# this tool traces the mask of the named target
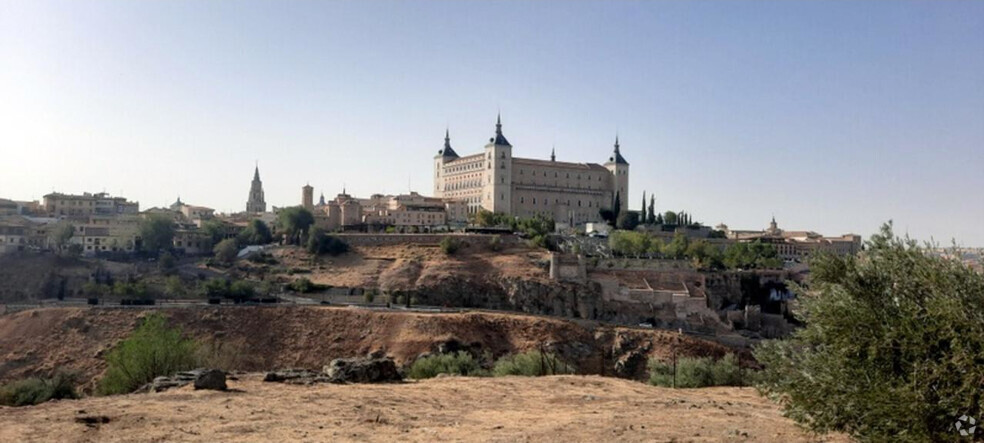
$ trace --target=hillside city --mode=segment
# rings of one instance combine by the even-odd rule
[[[0,3],[0,363],[0,443],[183,442],[271,442],[964,443],[984,439],[984,257],[979,190],[984,182],[984,2],[770,2],[743,0],[688,2],[491,2],[487,1],[143,2],[11,0]]]

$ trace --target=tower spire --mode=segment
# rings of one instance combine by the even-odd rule
[[[501,113],[497,113],[497,119],[495,135],[493,142],[497,145],[512,146],[504,136],[502,132]]]
[[[555,156],[555,146],[552,146],[551,155],[551,161],[554,162],[555,162],[556,157]]]

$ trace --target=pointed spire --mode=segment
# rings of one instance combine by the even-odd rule
[[[255,181],[259,181],[260,179],[258,168],[258,161],[257,164],[255,167],[253,180]]]
[[[552,146],[551,155],[551,162],[555,162],[556,158],[555,153],[555,146]]]
[[[493,142],[496,145],[512,146],[511,145],[502,133],[501,113],[497,114],[497,119],[495,137]]]
[[[614,152],[612,156],[609,160],[610,163],[623,164],[629,164],[620,153],[620,148],[619,137],[617,133],[616,134],[614,146]]]
[[[450,129],[446,128],[446,134],[445,138],[444,147],[439,153],[445,158],[450,158],[452,159],[460,157],[453,149],[450,142],[449,130]]]

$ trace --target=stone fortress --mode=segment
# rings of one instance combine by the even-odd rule
[[[434,158],[434,197],[465,201],[469,215],[484,210],[522,217],[543,215],[570,226],[601,221],[599,210],[613,208],[615,199],[619,199],[621,208],[627,209],[629,174],[629,164],[621,154],[617,135],[612,154],[604,164],[590,163],[558,162],[553,152],[549,160],[514,157],[513,147],[503,134],[500,116],[496,124],[495,134],[481,152],[460,157],[451,146],[449,130],[446,134],[444,146]]]

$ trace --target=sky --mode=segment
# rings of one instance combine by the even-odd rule
[[[704,224],[726,223],[733,229],[762,229],[773,215],[782,229],[869,235],[891,219],[898,233],[947,245],[984,246],[984,2],[739,2],[626,1],[622,2],[380,2],[0,1],[0,6],[0,197],[34,201],[49,192],[108,192],[139,201],[142,209],[183,201],[227,212],[244,210],[254,165],[258,163],[268,206],[297,205],[307,182],[329,198],[345,189],[351,194],[432,192],[433,159],[449,128],[454,149],[462,155],[479,151],[493,133],[497,112],[516,156],[547,159],[553,146],[560,161],[604,163],[617,133],[630,168],[630,207],[637,210],[644,192],[655,193],[657,210],[686,210]]]

